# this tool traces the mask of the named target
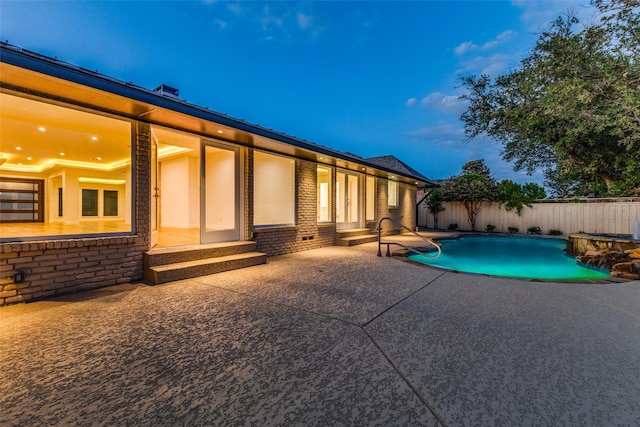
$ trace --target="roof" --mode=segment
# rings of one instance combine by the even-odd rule
[[[400,162],[395,165],[378,163],[350,153],[343,152],[257,125],[189,103],[174,96],[170,96],[123,81],[3,42],[0,42],[0,64],[9,64],[9,68],[0,73],[2,88],[25,92],[99,109],[135,120],[172,127],[201,134],[216,135],[208,123],[222,126],[235,131],[235,137],[231,141],[247,146],[276,152],[318,162],[373,174],[377,176],[398,175],[408,182],[428,182],[425,177],[408,167],[395,168]],[[22,78],[21,71],[9,73],[11,67],[30,72],[38,81]],[[99,98],[102,105],[96,106],[94,98]],[[96,97],[97,93],[109,95]],[[61,81],[73,83],[61,85]],[[330,156],[330,161],[321,156]]]
[[[419,178],[418,181],[424,186],[431,187],[438,186],[435,182],[425,177],[420,173],[393,155],[381,156],[368,158],[364,159],[370,162],[389,169],[398,171],[398,173],[409,175]]]

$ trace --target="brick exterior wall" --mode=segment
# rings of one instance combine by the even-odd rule
[[[257,249],[271,256],[290,253],[333,245],[335,241],[335,224],[318,224],[317,219],[317,163],[296,159],[295,184],[296,193],[295,197],[296,221],[295,225],[268,227],[251,227],[251,232],[257,244]],[[252,173],[247,181],[252,180],[248,187],[253,190]],[[252,217],[253,209],[249,209],[248,217]],[[251,160],[254,155],[250,154]]]
[[[148,124],[138,123],[134,132],[135,144],[134,162],[135,166],[135,235],[113,237],[62,239],[0,244],[0,306],[16,303],[33,301],[118,284],[141,280],[143,276],[143,252],[148,250],[150,234],[150,128]],[[24,283],[13,283],[13,273],[17,270],[24,272]]]
[[[143,279],[143,253],[148,250],[150,242],[150,124],[136,122],[134,135],[135,143],[134,165],[135,183],[133,187],[135,206],[134,235],[88,238],[75,238],[0,244],[0,306],[16,303],[33,301],[118,284],[138,281]],[[272,256],[334,245],[336,228],[335,219],[335,179],[336,169],[332,168],[332,191],[331,202],[332,222],[317,223],[317,163],[296,158],[295,177],[295,225],[257,227],[253,226],[254,149],[246,149],[243,159],[245,182],[244,195],[245,211],[243,227],[247,240],[256,240],[258,250]],[[376,177],[376,221],[367,224],[374,232],[380,218],[387,216],[411,228],[415,227],[415,187],[399,183],[399,207],[389,208],[387,202],[387,180]],[[401,230],[387,221],[384,225],[384,234],[393,234]],[[12,273],[19,270],[24,273],[24,283],[13,283]]]
[[[388,180],[381,178],[376,178],[376,191],[377,195],[376,206],[376,224],[368,223],[367,226],[372,227],[372,231],[377,232],[377,224],[380,219],[386,217],[390,217],[395,221],[406,226],[414,231],[416,224],[416,187],[402,183],[398,183],[399,188],[398,203],[398,207],[388,207]],[[382,235],[397,234],[403,232],[401,228],[386,220],[382,225]]]

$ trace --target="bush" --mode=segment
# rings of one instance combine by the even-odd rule
[[[456,223],[452,223],[448,225],[448,230],[457,230],[458,228],[458,224]]]
[[[541,228],[538,226],[532,226],[527,228],[527,233],[529,234],[533,234],[540,235],[541,233]]]
[[[519,232],[519,229],[516,227],[508,227],[508,229],[509,233],[514,234]]]
[[[558,236],[563,235],[563,232],[561,230],[557,229],[552,229],[547,233],[550,235]]]
[[[496,228],[496,226],[491,224],[488,224],[486,227],[486,231],[490,233],[494,231]]]

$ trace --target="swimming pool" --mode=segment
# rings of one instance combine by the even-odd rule
[[[566,240],[538,237],[501,236],[479,235],[465,235],[455,238],[435,239],[441,246],[442,252],[441,257],[431,258],[416,254],[406,255],[410,260],[442,268],[464,272],[519,278],[551,280],[586,280],[603,278],[609,276],[607,272],[582,267],[578,265],[574,258],[566,255],[564,251],[566,244]]]

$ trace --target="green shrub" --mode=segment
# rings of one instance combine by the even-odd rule
[[[519,232],[519,229],[516,227],[508,227],[508,229],[509,233],[514,234]]]
[[[457,230],[458,228],[458,224],[456,223],[452,223],[448,225],[448,230]]]
[[[491,224],[488,224],[486,227],[486,231],[490,233],[494,231],[496,228],[496,226]]]
[[[563,235],[563,232],[561,230],[557,229],[552,229],[547,233],[550,235],[558,236]]]
[[[540,235],[542,232],[540,227],[538,226],[532,226],[527,228],[527,233],[529,234],[533,234]]]

